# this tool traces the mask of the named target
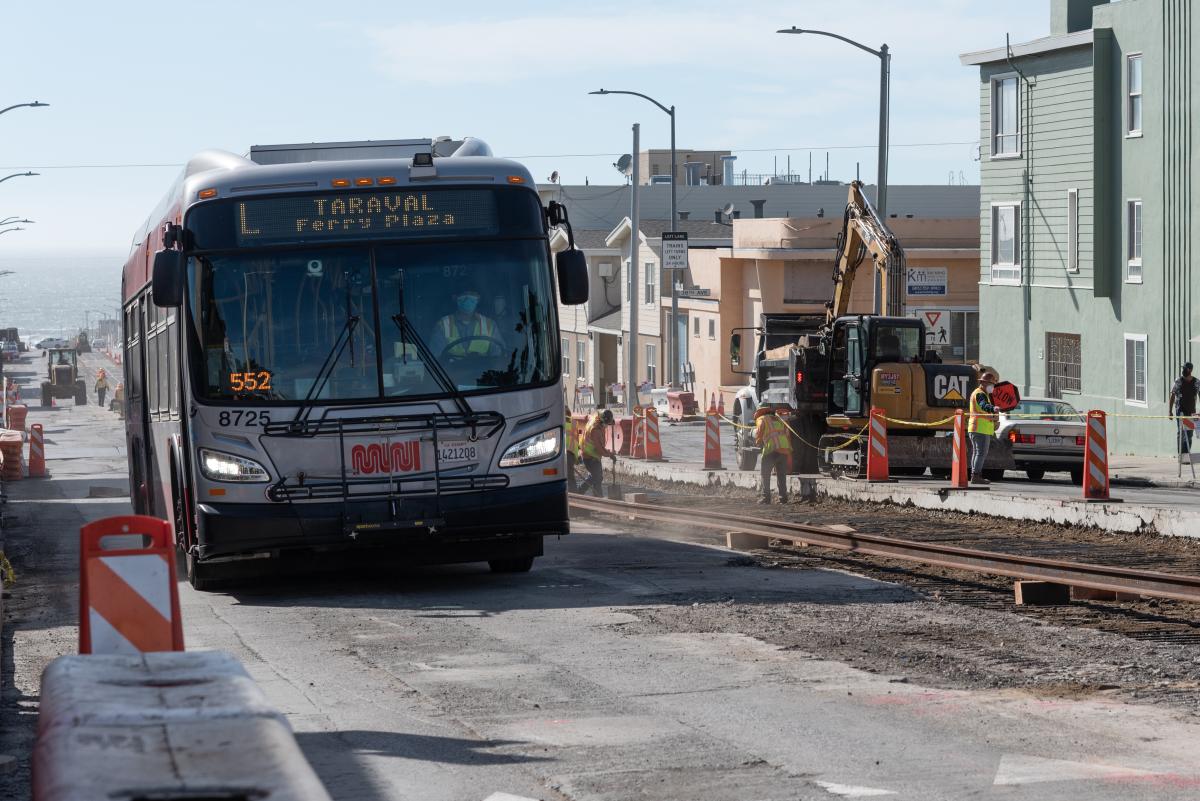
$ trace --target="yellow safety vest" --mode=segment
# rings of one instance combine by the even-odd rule
[[[762,443],[762,455],[766,456],[777,451],[790,454],[792,450],[790,433],[784,422],[774,415],[767,415],[758,419],[756,425],[760,430]]]
[[[448,315],[442,318],[441,323],[446,342],[453,342],[461,338],[470,336],[481,337],[494,337],[495,329],[493,321],[476,313],[474,321],[474,330],[467,333],[461,333],[458,328],[458,322],[454,315]],[[460,342],[449,349],[449,355],[461,357],[470,353],[482,355],[486,355],[490,352],[493,342],[483,339],[472,339],[465,343]]]
[[[564,413],[564,425],[565,447],[567,453],[578,456],[578,443],[575,435],[572,416],[568,413]]]
[[[599,413],[593,413],[589,418],[587,423],[584,429],[582,443],[582,454],[584,458],[588,458],[597,459],[601,458],[601,450],[597,447],[593,441],[593,434],[597,427],[602,426],[602,420]]]
[[[978,433],[994,437],[995,431],[995,422],[982,408],[979,404],[981,397],[986,397],[986,391],[981,387],[977,387],[971,395],[970,400],[968,428],[969,433]]]

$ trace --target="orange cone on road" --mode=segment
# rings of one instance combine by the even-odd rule
[[[44,439],[43,426],[37,422],[30,426],[29,447],[28,472],[29,477],[46,477],[46,464],[44,454]]]
[[[714,399],[706,414],[705,427],[705,439],[704,466],[706,470],[723,470],[721,453],[720,432],[719,418]]]
[[[969,485],[969,462],[966,431],[966,416],[963,409],[956,410],[953,430],[951,482],[952,487],[958,489],[966,489]]]
[[[1087,426],[1085,440],[1085,458],[1083,488],[1083,496],[1085,500],[1109,500],[1109,478],[1107,433],[1105,412],[1098,410],[1090,410],[1087,415]]]
[[[884,482],[889,481],[888,447],[886,423],[883,410],[876,407],[871,409],[869,423],[867,469],[867,479],[871,482]]]
[[[135,654],[158,651],[183,651],[184,647],[177,587],[174,572],[174,549],[170,523],[153,517],[132,515],[102,519],[81,527],[81,548],[79,647],[80,654]],[[149,547],[104,548],[101,541],[113,537],[136,538],[149,541]]]
[[[659,433],[658,416],[654,407],[648,407],[645,412],[644,421],[644,455],[647,460],[654,461],[664,461]]]

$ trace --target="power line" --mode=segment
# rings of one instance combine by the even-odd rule
[[[0,169],[64,170],[77,169],[165,168],[183,168],[184,163],[111,163],[109,164],[73,164],[33,166],[29,165],[0,166]],[[870,149],[877,147],[874,143],[861,145],[822,145],[768,148],[732,148],[731,153],[756,153]],[[502,157],[511,159],[570,158],[616,158],[623,154],[615,152],[594,153],[528,154]],[[889,148],[920,148],[977,145],[979,140],[963,141],[902,143],[892,143]]]

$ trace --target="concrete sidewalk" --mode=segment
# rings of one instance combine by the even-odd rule
[[[790,476],[788,484],[797,497],[819,497],[908,505],[924,509],[963,512],[1023,520],[1095,527],[1110,531],[1155,533],[1167,536],[1200,537],[1200,490],[1190,483],[1190,466],[1184,465],[1189,481],[1179,482],[1174,460],[1143,457],[1114,458],[1112,502],[1083,502],[1082,491],[1066,474],[1051,474],[1041,482],[1026,481],[1023,473],[1008,472],[1009,480],[993,483],[987,490],[947,491],[950,482],[929,478],[907,478],[879,484],[817,476]],[[759,489],[759,472],[737,470],[728,426],[722,425],[723,471],[703,470],[703,428],[663,426],[661,440],[667,461],[655,463],[619,458],[618,478],[640,476],[701,486],[731,486],[754,490]]]

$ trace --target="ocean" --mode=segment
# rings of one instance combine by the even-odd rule
[[[13,271],[0,277],[0,328],[17,327],[22,340],[31,346],[45,337],[72,337],[83,329],[86,321],[94,333],[99,319],[118,317],[121,301],[121,272],[125,257],[121,254],[103,255],[94,253],[6,256],[0,246],[0,272]]]

